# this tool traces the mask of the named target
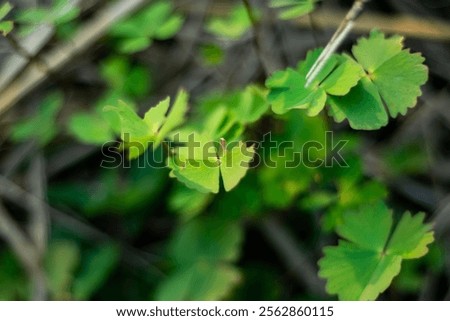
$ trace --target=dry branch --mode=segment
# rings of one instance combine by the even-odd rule
[[[0,115],[2,114],[45,80],[46,80],[50,73],[54,73],[65,66],[75,57],[90,47],[101,37],[107,32],[114,23],[138,9],[149,0],[120,0],[110,5],[103,10],[91,21],[85,24],[70,41],[40,57],[41,61],[45,62],[48,68],[47,72],[43,70],[36,64],[30,64],[19,77],[8,86],[4,91],[0,93]]]

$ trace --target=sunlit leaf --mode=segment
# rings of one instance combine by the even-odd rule
[[[136,158],[144,153],[151,142],[153,150],[160,145],[163,140],[170,132],[183,123],[186,111],[187,111],[188,95],[185,91],[181,90],[178,95],[171,109],[167,114],[171,98],[167,98],[156,106],[150,109],[145,115],[143,119],[137,115],[133,108],[121,100],[116,106],[111,106],[105,107],[105,112],[113,111],[118,115],[121,121],[121,138],[125,147],[129,149],[129,158],[132,159]]]
[[[201,138],[195,141],[200,145],[194,150],[189,147],[179,147],[180,152],[170,157],[168,161],[168,165],[171,170],[171,176],[175,177],[189,187],[196,189],[204,193],[219,193],[219,176],[222,177],[225,190],[228,191],[234,188],[245,175],[247,171],[254,154],[254,148],[245,146],[245,144],[241,142],[227,146],[222,145],[218,146],[212,141]],[[222,141],[223,145],[226,142]]]
[[[296,18],[307,14],[313,11],[315,7],[317,0],[271,0],[270,7],[282,9],[281,10],[279,17],[286,20]]]
[[[247,12],[246,8],[241,4],[237,4],[232,10],[227,17],[220,18],[218,17],[211,18],[208,22],[206,27],[209,32],[219,37],[222,37],[227,39],[236,40],[240,38],[250,29],[252,24]]]

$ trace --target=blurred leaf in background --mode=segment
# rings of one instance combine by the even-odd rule
[[[287,20],[297,18],[304,15],[308,14],[313,11],[318,0],[271,0],[270,5],[271,7],[280,9],[280,13],[279,15],[280,19]]]
[[[222,64],[225,58],[225,51],[219,46],[215,44],[209,43],[211,44],[206,44],[202,45],[200,49],[200,53],[202,57],[203,62],[208,66],[216,66]]]
[[[74,3],[72,0],[54,0],[51,6],[45,7],[28,8],[18,12],[15,17],[16,21],[21,24],[20,33],[22,36],[27,35],[35,30],[37,25],[44,24],[52,25],[57,27],[61,27],[70,23],[79,16],[80,10]]]
[[[28,140],[33,140],[42,146],[43,146],[50,142],[58,133],[58,126],[56,122],[57,113],[61,108],[64,102],[64,97],[62,93],[58,92],[55,92],[48,95],[38,106],[36,115],[21,121],[14,125],[11,130],[11,140],[18,142],[22,142]]]
[[[180,14],[173,12],[173,8],[170,1],[160,1],[146,7],[134,16],[116,24],[111,30],[110,35],[117,40],[117,47],[120,53],[135,53],[147,49],[152,43],[154,39],[159,40],[164,40],[172,38],[180,29],[183,25],[184,19]]]
[[[240,280],[240,272],[233,264],[239,256],[241,243],[243,239],[243,229],[239,223],[211,218],[198,218],[179,227],[179,230],[175,232],[169,245],[168,254],[175,268],[167,279],[163,281],[156,294],[156,299],[161,300],[218,300],[226,298]]]
[[[250,29],[252,24],[247,12],[245,6],[241,4],[236,4],[233,8],[229,14],[225,17],[214,17],[209,20],[206,25],[206,30],[212,34],[218,37],[230,40],[237,40],[243,36]],[[260,13],[256,12],[256,16],[258,17]]]
[[[14,25],[13,21],[8,20],[4,21],[4,19],[9,13],[12,9],[13,8],[9,2],[6,2],[0,6],[0,33],[4,34],[3,35],[3,36],[7,36],[9,32],[11,32],[14,27]]]

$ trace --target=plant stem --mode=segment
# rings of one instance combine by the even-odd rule
[[[359,17],[363,10],[365,3],[371,0],[355,0],[354,4],[334,34],[332,38],[327,45],[319,57],[311,68],[306,77],[307,82],[306,83],[305,88],[310,86],[332,55],[341,44],[348,35],[352,29],[355,23],[355,20]]]

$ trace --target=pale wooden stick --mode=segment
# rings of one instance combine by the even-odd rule
[[[342,43],[348,35],[352,29],[356,20],[362,12],[363,9],[366,2],[371,0],[355,0],[355,1],[352,7],[329,42],[319,57],[311,68],[306,77],[306,83],[305,87],[308,87],[315,79],[331,56]]]

